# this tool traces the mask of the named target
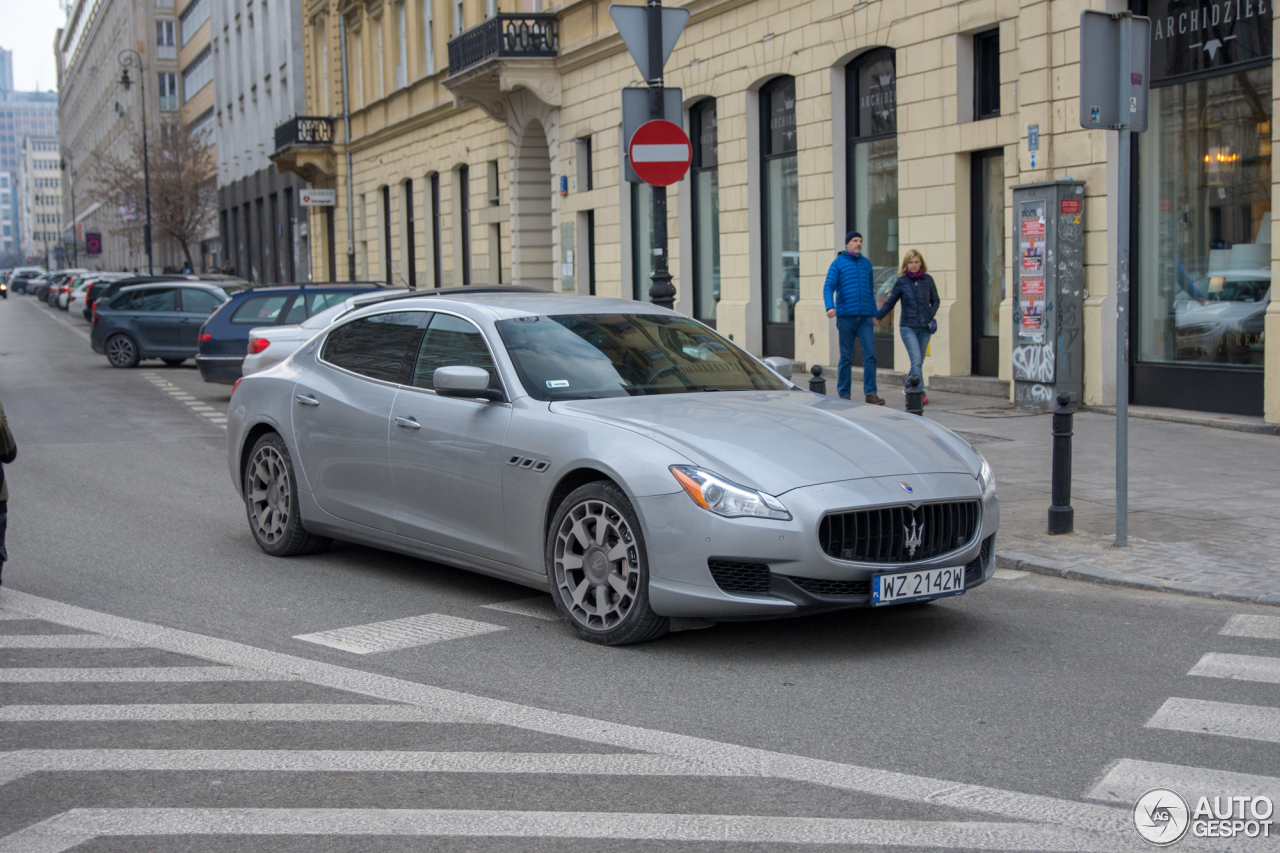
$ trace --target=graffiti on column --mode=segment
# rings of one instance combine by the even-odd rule
[[[1014,379],[1020,381],[1043,382],[1052,382],[1054,375],[1054,354],[1052,345],[1046,344],[1018,346],[1013,351]]]

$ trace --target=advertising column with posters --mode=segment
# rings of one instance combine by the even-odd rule
[[[1085,296],[1083,262],[1083,181],[1054,181],[1013,187],[1014,210],[1013,265],[1014,269],[1013,356],[1014,401],[1019,407],[1043,410],[1053,409],[1056,396],[1064,391],[1070,394],[1072,407],[1080,405],[1083,386],[1083,303]]]

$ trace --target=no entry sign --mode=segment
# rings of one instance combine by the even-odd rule
[[[678,125],[664,120],[655,120],[644,123],[633,135],[629,144],[628,157],[635,172],[644,182],[656,186],[668,186],[682,179],[689,168],[692,152],[688,137]]]

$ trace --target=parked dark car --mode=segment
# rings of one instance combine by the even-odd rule
[[[11,288],[16,292],[21,293],[27,293],[26,287],[29,280],[41,275],[44,273],[44,269],[33,267],[28,267],[24,268],[16,268],[12,271],[9,283]]]
[[[182,281],[201,282],[218,285],[228,284],[234,286],[238,289],[249,286],[248,282],[234,277],[218,274],[179,274],[137,275],[105,282],[105,287],[100,286],[95,289],[94,302],[104,299],[108,300],[123,288],[140,284],[169,281]]]
[[[247,352],[250,330],[255,327],[297,324],[354,294],[391,289],[377,282],[345,282],[341,283],[299,283],[256,287],[239,292],[211,316],[200,331],[196,363],[205,381],[231,385],[242,376],[242,365]]]
[[[133,286],[121,290],[108,300],[96,301],[92,324],[91,344],[95,352],[106,354],[112,367],[133,368],[141,358],[161,358],[167,366],[176,366],[196,354],[199,330],[207,318],[235,292],[241,288],[237,285],[181,280]]]

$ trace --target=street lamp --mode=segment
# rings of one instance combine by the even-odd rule
[[[149,190],[149,170],[145,107],[145,85],[143,81],[146,70],[139,53],[135,50],[127,48],[119,52],[118,59],[122,72],[119,82],[127,93],[133,82],[129,75],[129,67],[135,67],[139,73],[140,98],[142,106],[142,131],[144,170],[144,188],[146,217],[144,233],[144,239],[148,263],[148,274],[154,276],[152,252],[152,228],[151,205]]]

